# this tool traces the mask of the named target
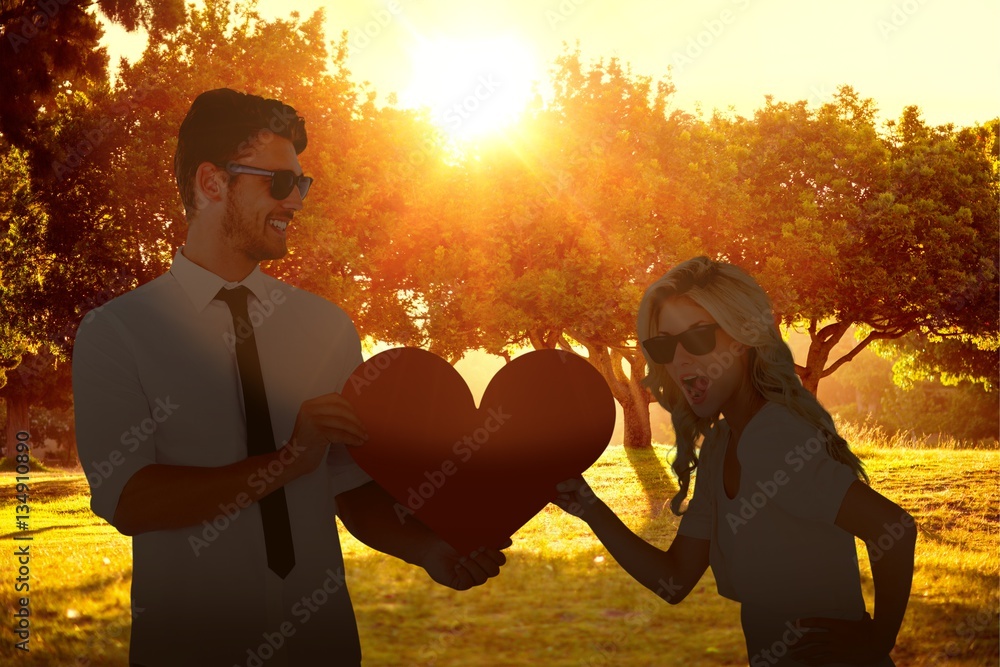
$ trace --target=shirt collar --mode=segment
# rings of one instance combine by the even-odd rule
[[[182,252],[183,246],[175,253],[170,272],[190,299],[197,312],[201,312],[215,297],[223,287],[231,289],[241,285],[246,287],[262,302],[267,300],[267,291],[264,281],[264,276],[258,264],[243,280],[236,282],[230,282],[189,260]]]

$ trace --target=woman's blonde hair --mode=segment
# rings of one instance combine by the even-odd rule
[[[647,289],[640,304],[637,322],[638,339],[650,372],[641,383],[648,388],[661,406],[670,412],[676,436],[676,453],[672,467],[678,478],[679,490],[669,503],[673,512],[679,516],[681,503],[687,496],[691,473],[699,465],[695,446],[719,420],[719,413],[700,419],[690,407],[680,389],[668,374],[665,365],[653,362],[640,342],[657,334],[660,311],[664,302],[675,297],[686,297],[708,312],[733,339],[747,346],[749,373],[753,386],[766,400],[781,404],[817,428],[830,457],[847,465],[867,483],[868,477],[861,462],[837,433],[831,416],[820,404],[813,394],[804,388],[796,373],[792,355],[775,322],[769,297],[754,279],[738,267],[701,256],[679,264]]]

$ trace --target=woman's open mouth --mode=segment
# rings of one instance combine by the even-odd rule
[[[699,404],[704,401],[707,395],[707,391],[712,381],[707,376],[696,374],[687,374],[680,378],[683,390],[692,404]]]

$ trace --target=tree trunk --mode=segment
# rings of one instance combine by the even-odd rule
[[[808,367],[806,367],[804,371],[800,372],[800,377],[803,387],[816,396],[818,389],[818,384],[821,377],[822,368],[817,369]]]
[[[645,357],[640,353],[635,353],[629,357],[625,357],[629,363],[628,398],[622,403],[625,423],[624,446],[628,449],[651,449],[651,428],[649,410],[649,406],[652,400],[652,394],[640,384],[645,372]]]
[[[796,368],[804,388],[816,395],[819,382],[829,372],[825,372],[828,360],[833,349],[850,327],[850,322],[835,322],[825,326],[817,331],[818,324],[817,320],[812,320],[809,325],[810,343],[805,366]]]
[[[75,416],[70,419],[68,432],[66,441],[60,444],[64,465],[69,466],[75,465],[78,461],[75,425]]]
[[[16,434],[20,431],[26,431],[30,433],[30,402],[23,397],[16,394],[12,396],[8,395],[5,399],[7,411],[7,421],[5,429],[5,441],[4,454],[9,457],[14,453],[17,441]]]
[[[603,345],[584,343],[588,351],[588,359],[602,374],[608,383],[614,397],[623,408],[624,422],[624,443],[625,452],[641,484],[648,503],[649,517],[657,517],[672,495],[672,489],[663,482],[669,478],[669,473],[659,460],[651,444],[651,429],[649,408],[653,395],[640,382],[645,372],[645,360],[641,353],[634,351],[629,355]],[[629,361],[629,372],[627,376],[622,368],[623,359]]]
[[[651,449],[651,428],[649,414],[649,403],[642,399],[638,400],[630,394],[621,404],[623,409],[624,419],[624,438],[623,443],[626,448]]]
[[[651,448],[651,429],[648,406],[651,400],[651,394],[639,384],[644,370],[644,357],[640,354],[629,357],[616,350],[610,350],[606,346],[598,344],[594,345],[583,342],[588,351],[588,359],[602,375],[608,384],[614,398],[622,406],[624,418],[624,446],[628,448],[645,449]],[[622,360],[628,360],[630,370],[627,376],[622,368]]]

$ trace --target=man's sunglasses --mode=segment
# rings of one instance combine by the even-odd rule
[[[653,361],[660,364],[668,364],[672,362],[675,354],[676,348],[679,342],[690,353],[694,355],[704,355],[713,351],[716,344],[715,330],[721,327],[718,323],[713,323],[693,327],[679,334],[673,335],[663,334],[642,341],[643,346]]]
[[[301,198],[305,198],[313,182],[313,178],[296,174],[290,170],[277,170],[273,171],[240,164],[233,162],[228,162],[227,164],[218,166],[225,168],[227,172],[234,175],[241,174],[264,176],[271,178],[270,193],[271,197],[279,201],[283,200],[290,195],[293,189],[297,187]]]

